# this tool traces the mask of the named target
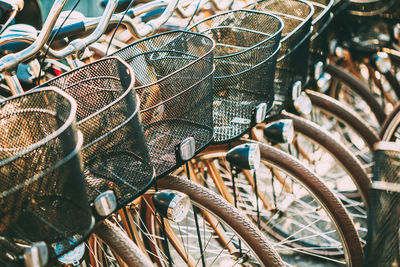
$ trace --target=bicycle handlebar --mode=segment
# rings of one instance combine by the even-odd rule
[[[33,44],[21,51],[17,53],[8,54],[0,59],[0,72],[15,70],[19,63],[24,61],[30,58],[36,54],[43,46],[47,41],[50,36],[51,31],[55,24],[58,17],[67,1],[68,0],[55,0],[55,1],[49,13],[49,15],[44,24],[42,30],[37,38],[33,43]]]
[[[71,42],[68,46],[58,51],[56,50],[52,50],[51,53],[54,56],[58,58],[63,58],[69,55],[76,53],[85,49],[89,45],[93,43],[99,39],[106,29],[113,13],[117,6],[119,0],[110,0],[107,5],[103,14],[100,19],[98,24],[94,31],[88,36],[82,39],[76,39]]]
[[[110,13],[110,10],[114,10],[118,0],[114,0],[109,2],[103,16],[89,19],[64,26],[60,29],[57,39],[59,39],[76,34],[89,31],[95,29],[94,32],[84,39],[77,39],[73,41],[66,47],[59,51],[49,48],[45,42],[38,48],[44,51],[48,50],[48,55],[54,58],[64,58],[67,56],[82,50],[89,45],[99,39],[109,25],[116,24],[122,19],[122,24],[125,25],[132,35],[135,35],[141,38],[153,33],[167,21],[173,13],[179,0],[175,0],[167,1],[163,0],[152,2],[136,8],[132,9],[127,12],[127,16],[123,17],[123,13],[117,14]],[[24,60],[28,59],[19,60],[18,57],[10,56],[14,54],[10,54],[0,59],[0,72],[11,69]],[[145,23],[136,21],[130,17],[137,17],[145,13],[146,13],[159,8],[165,8],[164,12],[158,18]],[[21,41],[30,43],[38,41],[33,38],[25,36],[2,38],[0,41],[0,45],[2,45],[17,41]],[[1,65],[4,59],[7,61],[14,61],[15,63],[10,67],[8,62],[3,68]],[[51,30],[51,34],[53,35],[59,30],[56,28]]]

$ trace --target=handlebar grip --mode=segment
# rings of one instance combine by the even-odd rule
[[[85,23],[82,21],[80,21],[78,22],[71,24],[62,26],[61,29],[57,27],[58,28],[53,29],[51,33],[50,38],[54,38],[52,37],[57,33],[58,29],[59,31],[55,39],[58,40],[67,37],[80,34],[86,31]]]

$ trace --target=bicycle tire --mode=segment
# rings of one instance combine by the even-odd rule
[[[198,258],[194,258],[199,250],[198,237],[196,234],[188,231],[193,231],[194,225],[189,226],[189,230],[184,226],[179,228],[179,232],[173,231],[173,222],[164,219],[165,227],[165,236],[162,232],[162,224],[155,212],[150,193],[142,196],[142,200],[136,205],[128,206],[127,221],[134,222],[130,226],[124,225],[125,231],[129,227],[130,236],[135,239],[139,239],[143,242],[138,246],[145,249],[147,253],[158,266],[170,266],[171,262],[178,266],[184,265],[193,266],[198,264],[202,255],[207,254],[207,258],[206,265],[213,259],[212,265],[216,260],[209,255],[220,256],[222,251],[213,245],[214,251],[210,252],[203,250]],[[220,196],[206,188],[191,181],[172,175],[168,175],[157,180],[157,185],[158,189],[167,189],[177,191],[185,194],[190,197],[192,204],[196,204],[198,211],[203,208],[202,215],[206,218],[210,215],[218,218],[218,223],[210,225],[213,226],[204,232],[207,233],[210,229],[215,232],[218,237],[221,237],[220,233],[216,233],[218,228],[223,230],[222,239],[214,238],[214,240],[218,240],[224,244],[225,232],[229,229],[233,231],[241,239],[237,243],[246,244],[252,254],[246,259],[252,261],[255,257],[258,262],[256,265],[268,266],[284,266],[283,262],[279,255],[272,247],[270,243],[251,221]],[[227,244],[231,244],[229,249],[227,245],[222,248],[230,254],[222,253],[222,258],[234,259],[224,264],[230,266],[229,263],[236,265],[242,257],[237,255],[232,249],[232,237]],[[175,234],[180,234],[181,228],[186,236],[178,238]],[[183,222],[188,219],[193,223],[193,218],[188,214]],[[205,235],[201,240],[208,244],[211,239],[206,240]],[[169,245],[165,245],[164,236],[167,237]],[[194,243],[184,240],[189,237]],[[170,263],[168,259],[168,252],[171,256]],[[134,218],[139,217],[139,222]],[[184,245],[189,246],[184,249]],[[207,249],[207,245],[203,248]],[[234,249],[238,249],[235,245]],[[197,260],[197,264],[193,263]],[[171,250],[171,245],[174,250]]]
[[[354,184],[360,192],[362,199],[367,210],[369,206],[370,180],[359,160],[342,144],[338,142],[325,130],[316,124],[310,121],[284,111],[279,115],[273,118],[274,120],[281,119],[291,119],[293,123],[296,132],[299,132],[311,140],[317,143],[328,151],[342,166],[347,172],[353,181]]]
[[[358,79],[349,73],[345,70],[337,66],[330,64],[328,64],[326,68],[326,72],[330,74],[334,80],[335,77],[348,86],[353,92],[361,97],[370,108],[375,117],[380,125],[385,121],[386,115],[382,107],[374,97],[370,91],[367,85],[366,85]],[[330,96],[338,100],[339,93],[338,88],[331,88],[330,92]]]
[[[278,169],[289,173],[302,184],[307,187],[318,200],[326,209],[339,230],[344,246],[347,250],[348,263],[352,266],[361,266],[363,258],[362,255],[362,249],[359,236],[352,220],[341,202],[319,177],[301,164],[297,159],[278,149],[264,144],[259,143],[262,160],[267,162]],[[228,145],[219,145],[208,149],[199,156],[201,157],[208,154],[211,155],[214,153],[218,154],[222,152],[226,153],[229,149]],[[243,143],[256,142],[248,140],[241,140],[230,144],[233,146]],[[282,233],[278,232],[273,233],[269,232],[267,234],[275,234],[274,238],[278,240],[287,236],[278,236]]]
[[[280,257],[270,243],[258,229],[254,226],[252,222],[224,199],[208,189],[200,185],[185,179],[175,176],[170,175],[157,180],[157,184],[160,188],[176,190],[184,193],[190,196],[191,201],[197,204],[208,211],[214,214],[231,227],[254,252],[259,257],[261,262],[266,266],[283,266],[283,263]]]
[[[395,141],[396,137],[394,136],[396,131],[399,127],[400,121],[400,104],[397,104],[391,113],[389,114],[384,122],[381,127],[379,135],[381,140],[384,141]]]
[[[333,98],[323,94],[310,90],[306,90],[307,95],[309,96],[312,103],[313,107],[315,106],[327,112],[338,120],[344,123],[349,126],[364,140],[372,151],[374,144],[380,140],[376,131],[371,128],[358,114],[337,100]]]
[[[151,262],[128,236],[116,225],[107,220],[104,220],[98,223],[97,223],[93,231],[104,243],[110,247],[112,251],[118,255],[128,266],[141,266],[145,267],[154,265]]]
[[[361,246],[360,239],[354,225],[342,203],[323,182],[323,181],[316,176],[295,159],[286,155],[280,151],[269,146],[264,145],[260,146],[261,157],[266,158],[278,167],[291,173],[297,177],[301,177],[301,182],[305,184],[314,194],[319,196],[320,200],[324,202],[329,209],[328,212],[332,212],[332,217],[339,226],[345,245],[351,252],[349,252],[351,266],[361,266],[363,261],[363,251]]]

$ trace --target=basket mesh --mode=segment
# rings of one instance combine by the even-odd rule
[[[196,152],[203,148],[211,141],[213,136],[212,119],[212,96],[213,52],[214,44],[212,40],[201,35],[183,31],[173,31],[167,33],[156,35],[134,43],[118,51],[114,55],[120,57],[131,65],[136,76],[135,89],[141,100],[140,111],[147,143],[152,161],[155,167],[157,176],[165,174],[180,164],[176,159],[175,152],[175,147],[188,137],[193,137],[196,143],[195,147]]]
[[[245,10],[237,10],[216,15],[194,25],[191,30],[207,35],[214,39],[216,43],[216,48],[214,53],[216,68],[214,78],[213,101],[214,111],[214,142],[225,142],[233,139],[245,133],[251,126],[252,111],[261,103],[266,103],[269,110],[272,106],[274,97],[273,88],[273,79],[282,26],[281,20],[268,14]]]
[[[138,106],[133,87],[133,79],[132,70],[118,58],[107,58],[76,69],[49,81],[45,85],[51,85],[60,88],[72,96],[77,102],[77,123],[84,136],[84,143],[82,153],[84,164],[84,170],[86,186],[90,201],[94,200],[98,195],[108,190],[112,190],[117,197],[119,207],[123,206],[135,198],[150,185],[154,175],[144,138],[143,131],[138,114]]]
[[[387,185],[388,190],[382,189],[372,189],[371,194],[371,205],[369,214],[366,256],[366,266],[399,266],[400,262],[400,192],[398,188],[400,184],[400,145],[396,143],[387,142],[392,150],[379,150],[375,151],[375,162],[373,176],[373,186],[376,182],[385,183],[391,183],[397,186],[397,191],[389,191],[396,188],[392,185]]]
[[[316,63],[320,61],[324,63],[326,62],[329,49],[329,39],[328,32],[327,28],[333,16],[331,10],[333,6],[334,0],[315,0],[311,1],[306,1],[314,6],[314,13],[312,19],[313,32],[311,37],[310,50],[311,57],[310,62],[311,70],[310,76],[314,78],[314,67]]]
[[[289,97],[291,94],[293,84],[297,81],[301,81],[304,86],[307,80],[307,74],[309,55],[309,48],[311,32],[311,26],[313,11],[313,7],[308,3],[298,0],[264,0],[248,6],[247,8],[251,9],[275,14],[283,20],[284,26],[282,33],[281,48],[279,52],[275,75],[274,89],[275,93],[275,112],[279,112],[283,107],[289,107]]]
[[[84,187],[79,150],[82,144],[82,136],[78,139],[76,133],[76,127],[74,118],[76,109],[72,99],[61,92],[46,89],[7,100],[0,103],[0,207],[0,236],[26,243],[44,241],[51,246],[57,246],[57,254],[60,255],[84,239],[91,231],[93,222]]]

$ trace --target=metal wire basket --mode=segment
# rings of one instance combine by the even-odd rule
[[[0,102],[0,218],[0,236],[22,244],[30,244],[30,242],[45,241],[54,254],[61,255],[85,239],[92,230],[94,223],[85,192],[79,151],[83,143],[82,135],[77,135],[75,121],[76,103],[70,96],[56,89],[46,88]]]
[[[300,0],[264,0],[248,6],[246,8],[275,14],[283,20],[284,26],[282,33],[281,45],[276,66],[275,80],[274,84],[275,98],[275,108],[273,114],[280,111],[284,108],[289,108],[291,103],[292,87],[299,80],[304,86],[307,81],[307,69],[309,58],[309,48],[311,33],[311,27],[313,12],[314,10],[312,5]]]
[[[399,266],[400,262],[400,177],[400,144],[393,142],[380,142],[375,145],[375,151],[374,158],[375,162],[373,175],[370,210],[368,216],[368,229],[366,253],[366,262],[365,266]]]
[[[328,32],[327,28],[333,17],[331,10],[334,4],[334,0],[316,0],[310,1],[306,1],[314,6],[314,13],[312,19],[312,29],[313,29],[311,38],[310,47],[311,60],[310,61],[310,78],[317,80],[322,73],[317,64],[325,63],[329,52],[329,39]]]
[[[149,187],[154,175],[154,171],[149,156],[138,112],[139,108],[139,103],[133,90],[134,82],[133,70],[125,62],[115,57],[100,60],[76,69],[55,78],[44,84],[58,87],[72,96],[77,101],[77,124],[84,136],[84,142],[82,150],[86,188],[90,202],[94,201],[99,195],[110,190],[116,195],[118,204],[117,208],[122,207],[134,199]]]
[[[207,35],[214,39],[216,43],[215,56],[216,71],[214,77],[213,103],[214,109],[214,142],[226,142],[232,140],[245,133],[252,125],[252,118],[255,108],[263,102],[269,111],[272,107],[274,97],[273,86],[274,73],[279,46],[280,37],[283,25],[281,20],[275,16],[256,11],[244,10],[235,10],[210,17],[192,26],[191,30]]]
[[[350,0],[350,4],[348,8],[348,12],[353,15],[358,16],[373,16],[381,14],[389,10],[392,6],[397,5],[398,5],[398,0]]]
[[[193,137],[195,141],[195,152],[201,151],[213,138],[212,115],[212,97],[213,53],[214,43],[209,37],[184,31],[173,31],[155,35],[132,44],[118,51],[114,54],[129,63],[134,70],[136,77],[135,89],[141,100],[140,110],[147,142],[150,151],[151,159],[155,167],[157,176],[161,176],[169,172],[180,164],[180,160],[176,156],[176,147],[189,137]]]

